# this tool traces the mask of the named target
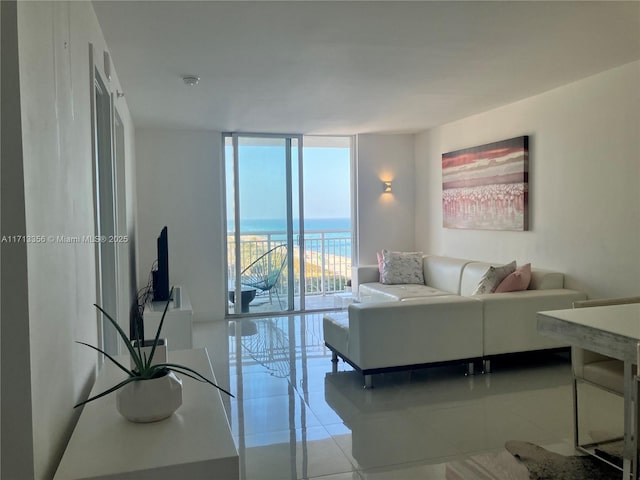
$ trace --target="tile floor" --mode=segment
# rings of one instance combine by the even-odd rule
[[[334,480],[374,480],[445,479],[443,463],[475,454],[500,451],[507,440],[527,440],[566,454],[572,453],[572,406],[568,355],[548,355],[531,358],[511,358],[493,363],[493,373],[466,377],[464,365],[428,368],[416,371],[374,376],[374,390],[363,390],[361,376],[341,361],[337,373],[332,373],[330,353],[322,343],[322,313],[288,317],[242,320],[237,336],[230,336],[226,323],[198,324],[194,327],[195,347],[208,347],[218,382],[229,386],[235,398],[225,400],[232,431],[239,453],[242,480],[278,480],[311,479]],[[242,351],[241,362],[236,362],[236,351]]]

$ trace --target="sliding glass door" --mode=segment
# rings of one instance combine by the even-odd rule
[[[294,295],[304,274],[304,264],[300,262],[302,252],[294,240],[294,232],[301,232],[302,211],[300,207],[301,189],[301,138],[297,136],[273,135],[247,135],[231,134],[225,137],[226,200],[227,206],[228,298],[228,314],[246,314],[290,311],[294,309]]]
[[[233,315],[266,314],[286,311],[325,310],[344,305],[340,294],[350,291],[352,240],[351,203],[352,153],[350,137],[303,137],[293,135],[224,134],[225,152],[227,239],[228,313]]]

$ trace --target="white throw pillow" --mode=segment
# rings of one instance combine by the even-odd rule
[[[380,273],[380,282],[384,284],[424,284],[423,263],[423,258],[424,254],[421,252],[393,252],[386,250],[382,250],[382,265]]]
[[[491,266],[484,275],[476,288],[472,294],[473,295],[493,293],[501,282],[510,274],[516,270],[516,261],[512,261],[511,263],[497,267]]]

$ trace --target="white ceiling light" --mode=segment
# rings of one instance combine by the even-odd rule
[[[182,79],[185,84],[189,86],[197,86],[200,80],[200,77],[196,75],[183,75]]]

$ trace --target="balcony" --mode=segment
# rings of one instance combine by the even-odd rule
[[[337,306],[333,295],[346,291],[351,279],[351,232],[347,230],[306,230],[303,246],[299,235],[294,235],[294,288],[294,310],[301,310],[300,300],[303,286],[305,299],[305,310],[321,310]],[[253,232],[249,235],[241,235],[240,242],[244,268],[263,254],[279,244],[286,243],[286,234],[280,231]],[[289,270],[285,267],[274,289],[263,294],[259,292],[255,299],[249,304],[249,314],[259,313],[280,312],[287,309]],[[235,263],[235,249],[233,231],[227,234],[228,248],[228,275],[229,285],[234,285],[236,272]],[[304,281],[301,277],[301,248],[303,252],[304,264]],[[234,314],[235,304],[229,303],[229,312]]]

